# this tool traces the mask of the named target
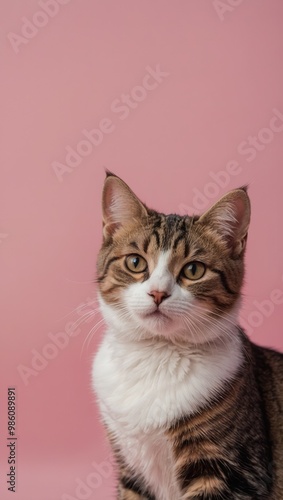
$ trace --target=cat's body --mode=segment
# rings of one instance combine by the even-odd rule
[[[104,223],[104,241],[98,260],[98,273],[101,309],[108,326],[107,331],[93,365],[93,381],[102,414],[117,461],[119,479],[118,500],[179,500],[183,499],[200,500],[283,500],[283,354],[253,345],[237,325],[237,318],[243,274],[243,258],[249,219],[249,202],[245,190],[234,190],[200,218],[168,216],[147,209],[119,178],[109,174],[106,180],[103,197]]]

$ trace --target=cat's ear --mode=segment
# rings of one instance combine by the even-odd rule
[[[230,192],[224,196],[214,205],[198,219],[197,223],[206,225],[215,230],[222,239],[224,239],[231,252],[235,257],[240,256],[245,248],[250,218],[250,201],[247,192],[247,188],[244,187]]]
[[[134,220],[139,220],[147,216],[147,210],[145,206],[138,198],[124,181],[115,175],[109,172],[107,172],[104,184],[102,197],[103,231],[104,237],[112,236],[115,231],[122,225],[128,224]]]

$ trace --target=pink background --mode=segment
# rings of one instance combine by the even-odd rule
[[[185,213],[205,209],[227,190],[249,183],[253,216],[247,253],[245,300],[240,314],[253,341],[283,349],[282,324],[283,264],[282,259],[283,53],[282,15],[283,16],[283,0],[222,0],[222,11],[219,3],[211,0],[179,0],[177,1],[12,0],[1,1],[2,63],[1,173],[1,211],[0,211],[1,294],[0,499],[10,499],[4,477],[7,474],[7,386],[17,386],[17,491],[13,498],[21,500],[114,499],[114,476],[110,468],[103,426],[100,425],[95,399],[90,389],[90,364],[102,333],[99,323],[88,346],[87,335],[101,318],[97,315],[88,322],[83,322],[82,312],[92,310],[90,305],[78,307],[95,296],[95,260],[101,241],[101,210],[99,206],[105,166],[123,178],[148,205],[162,211]],[[34,352],[54,356],[24,381],[18,369],[24,366],[31,369]],[[100,128],[105,131],[95,136],[100,144],[78,143],[85,138],[82,131]],[[73,158],[75,168],[66,164],[66,147],[77,148],[84,156]],[[49,333],[70,341],[64,348],[55,348]],[[61,335],[67,324],[77,322],[76,336]],[[117,111],[124,94],[131,94],[130,106]],[[55,161],[66,165],[60,181],[54,170]],[[108,462],[108,467],[95,476],[93,463]],[[145,76],[159,66],[163,74],[155,80]],[[88,490],[76,490],[79,480],[92,485]],[[28,27],[24,18],[41,27]],[[49,14],[40,6],[49,4]],[[247,144],[256,137],[256,147]]]

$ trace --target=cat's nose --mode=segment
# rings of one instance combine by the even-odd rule
[[[159,306],[162,301],[169,297],[169,293],[168,295],[167,292],[153,290],[153,291],[150,292],[149,295],[152,296],[154,301],[157,306]]]

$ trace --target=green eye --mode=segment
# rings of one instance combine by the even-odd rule
[[[127,256],[125,260],[125,264],[128,270],[135,273],[140,273],[146,271],[147,267],[147,263],[145,259],[142,257],[136,254],[132,254]]]
[[[185,265],[182,271],[183,275],[188,279],[193,280],[198,280],[203,277],[206,271],[206,267],[203,263],[195,261]]]

